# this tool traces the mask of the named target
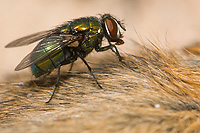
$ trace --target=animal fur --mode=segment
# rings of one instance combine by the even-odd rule
[[[192,132],[200,132],[200,71],[197,58],[187,55],[186,57],[184,53],[178,54],[175,51],[163,49],[152,43],[151,49],[144,45],[138,45],[140,50],[138,55],[124,53],[125,60],[129,67],[119,63],[116,56],[111,55],[98,63],[94,63],[94,61],[89,61],[99,82],[104,87],[100,90],[92,77],[88,72],[73,71],[71,72],[62,72],[60,87],[56,92],[55,96],[49,104],[44,104],[49,98],[54,87],[57,75],[53,73],[42,80],[27,81],[14,83],[13,82],[1,83],[0,98],[0,131],[5,132],[82,132],[131,132],[142,133],[147,132],[151,133],[172,132],[181,132],[185,133]]]

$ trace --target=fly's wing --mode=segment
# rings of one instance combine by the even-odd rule
[[[18,39],[11,42],[5,46],[6,48],[17,47],[28,45],[32,43],[42,39],[51,34],[54,33],[54,30],[49,30],[45,31],[39,32],[23,37]]]
[[[17,47],[28,45],[44,38],[51,35],[52,34],[56,33],[57,31],[58,33],[59,27],[60,29],[63,25],[64,26],[68,25],[71,21],[68,21],[66,22],[61,25],[56,26],[54,29],[43,31],[32,34],[21,38],[15,40],[11,42],[4,47],[8,48]]]
[[[17,71],[21,70],[30,66],[40,61],[46,57],[47,57],[52,54],[62,51],[62,47],[63,48],[67,46],[71,47],[76,47],[79,45],[71,45],[74,44],[80,44],[78,43],[82,40],[83,36],[82,34],[75,35],[57,34],[52,34],[44,39],[36,46],[34,50],[25,57],[18,65],[15,69]]]

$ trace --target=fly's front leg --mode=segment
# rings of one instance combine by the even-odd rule
[[[133,69],[131,70],[138,68],[136,67],[132,67],[122,60],[125,59],[120,55],[118,50],[116,46],[110,43],[112,42],[109,42],[109,43],[110,45],[104,47],[100,47],[98,44],[95,48],[95,50],[98,52],[105,51],[111,49],[117,56],[120,62],[122,63],[131,69]]]
[[[116,54],[119,59],[119,61],[122,61],[123,59],[123,57],[121,57],[118,50],[115,45],[111,44],[111,42],[109,42],[110,45],[104,47],[100,47],[100,45],[97,45],[95,48],[96,51],[99,52],[105,51],[110,49]],[[115,48],[116,51],[115,52],[113,48]]]
[[[123,61],[124,58],[120,55],[118,50],[116,46],[114,44],[112,49],[111,47],[111,49],[117,56],[120,62],[121,62],[127,66],[128,66],[131,67]],[[115,51],[114,49],[115,47]]]
[[[111,49],[117,56],[120,62],[124,62],[121,60],[125,59],[119,54],[119,52],[116,46],[114,44],[112,49],[111,47]],[[115,52],[113,48],[115,48],[116,51]]]
[[[98,46],[96,47],[95,48],[96,51],[99,52],[105,51],[113,48],[114,45],[110,44],[110,45],[103,47]]]
[[[137,69],[139,67],[132,67],[122,60],[125,59],[120,55],[118,50],[116,46],[114,44],[113,48],[110,49],[117,55],[120,62],[121,62],[128,67],[133,70],[133,69]],[[113,49],[114,47],[115,49],[116,50]]]

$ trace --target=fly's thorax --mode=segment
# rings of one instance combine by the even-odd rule
[[[100,19],[99,19],[96,17],[88,17],[84,18],[76,19],[70,23],[71,33],[73,34],[86,32],[90,32],[90,34],[94,34],[102,32],[102,27]]]
[[[100,43],[101,43],[103,36],[103,30],[101,22],[98,18],[94,17],[91,17],[89,23],[90,21],[90,31],[89,31],[87,36],[86,34],[86,40],[88,41],[87,48],[93,48]]]
[[[80,32],[82,32],[89,31],[90,27],[89,20],[88,18],[79,18],[81,19],[76,19],[70,23],[71,32],[72,34],[76,34]]]
[[[89,33],[90,35],[94,35],[97,34],[95,35],[103,34],[103,30],[101,22],[98,18],[94,17],[91,17],[89,23],[90,21],[90,29]]]
[[[85,17],[87,18],[83,18],[77,19],[75,20],[70,23],[71,31],[72,34],[76,34],[75,35],[80,33],[84,35],[84,37],[80,43],[78,47],[79,51],[84,55],[86,56],[88,54],[96,47],[94,46],[99,44],[97,43],[100,43],[103,37],[103,31],[101,21],[96,17]],[[74,47],[74,44],[73,45]]]
[[[93,31],[91,31],[92,34],[87,35],[83,41],[80,46],[81,51],[86,52],[84,53],[89,54],[91,51],[92,53],[92,51],[97,45],[101,45],[102,40],[103,36],[103,34],[102,33],[98,34],[93,34]]]

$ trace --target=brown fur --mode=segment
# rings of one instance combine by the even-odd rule
[[[99,63],[90,62],[93,66],[93,70],[98,80],[104,89],[99,89],[92,77],[87,72],[73,73],[69,73],[63,72],[61,76],[61,85],[50,104],[44,104],[50,96],[56,80],[56,74],[52,74],[44,80],[26,81],[23,83],[1,83],[0,100],[1,111],[0,116],[0,130],[4,132],[138,132],[185,132],[200,132],[200,69],[193,57],[183,58],[184,54],[179,55],[175,52],[171,50],[165,50],[158,47],[152,43],[153,47],[150,49],[144,46],[140,45],[140,55],[132,55],[124,54],[125,60],[131,67],[125,66],[118,62],[116,56],[110,56]]]

